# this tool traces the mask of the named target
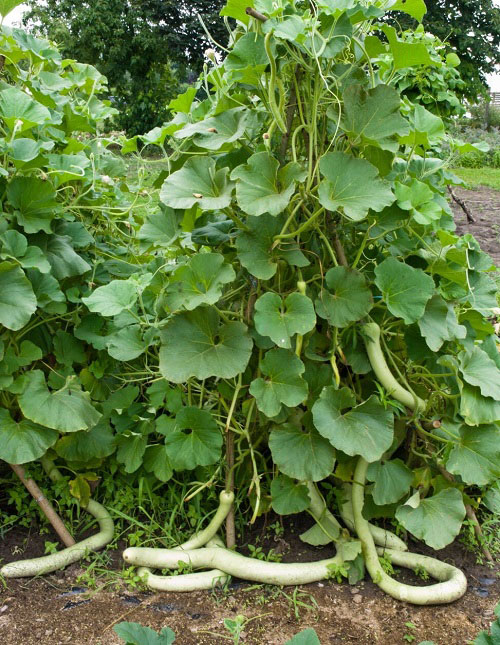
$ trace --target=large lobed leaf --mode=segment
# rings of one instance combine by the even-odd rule
[[[320,434],[331,442],[333,446],[349,455],[360,455],[370,463],[379,460],[392,444],[393,436],[393,414],[384,408],[377,398],[373,395],[366,401],[358,405],[352,391],[346,387],[338,391],[332,386],[326,386],[312,409],[314,424]]]
[[[160,334],[162,343],[160,351],[160,371],[167,380],[176,383],[183,383],[193,376],[201,380],[214,376],[225,378],[232,378],[245,370],[251,355],[253,343],[247,332],[247,327],[239,322],[220,323],[219,315],[214,308],[203,306],[192,311],[175,315],[167,324]]]

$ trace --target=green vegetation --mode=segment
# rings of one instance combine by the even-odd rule
[[[486,74],[495,73],[495,67],[500,46],[500,10],[493,0],[475,0],[471,2],[467,0],[436,0],[428,3],[427,11],[423,18],[423,24],[425,31],[430,32],[442,40],[449,42],[449,46],[458,54],[461,60],[460,73],[464,83],[462,90],[464,96],[476,100],[478,94],[487,92]],[[398,17],[398,22],[404,26],[414,26],[415,22],[406,15],[401,13]],[[398,3],[394,6],[401,6],[404,2]],[[417,6],[424,3],[414,2]]]
[[[5,27],[1,32],[4,61],[0,103],[3,161],[3,222],[0,234],[0,351],[0,458],[9,464],[26,464],[41,478],[34,461],[42,460],[63,500],[74,497],[73,508],[95,509],[94,483],[120,527],[131,526],[125,563],[151,569],[124,570],[132,586],[142,579],[153,588],[189,590],[212,587],[234,576],[264,584],[295,585],[334,577],[356,582],[367,572],[392,597],[419,604],[448,603],[465,593],[465,576],[450,564],[409,552],[402,539],[370,522],[383,517],[437,551],[451,543],[477,511],[498,512],[500,373],[496,336],[489,319],[497,304],[492,262],[472,236],[456,236],[446,188],[454,180],[441,160],[449,151],[469,154],[485,146],[449,138],[439,112],[448,118],[455,108],[449,96],[426,103],[421,89],[409,91],[416,70],[439,73],[443,85],[454,80],[456,60],[437,47],[429,53],[421,28],[410,38],[379,21],[388,13],[376,3],[336,7],[331,2],[257,1],[249,15],[240,1],[230,0],[221,13],[234,21],[230,48],[221,62],[211,52],[198,83],[169,104],[174,118],[149,132],[119,141],[122,156],[132,155],[136,173],[108,148],[117,142],[99,137],[104,120],[116,116],[112,106],[98,98],[106,83],[96,68],[63,59],[51,43]],[[315,546],[335,544],[335,556],[317,562],[284,563],[254,547],[250,558],[235,550],[244,527],[271,510],[280,516],[307,513],[312,524],[300,539]],[[394,566],[408,567],[438,582],[422,588],[401,584],[389,575]],[[8,576],[44,570],[47,560],[6,565],[1,572]],[[417,0],[394,6],[421,21],[425,7]],[[229,625],[232,639],[239,638],[242,622]],[[46,556],[63,566],[65,551]],[[217,534],[225,522],[225,548]]]
[[[467,187],[473,189],[483,185],[494,189],[500,191],[500,168],[481,167],[479,168],[454,168],[453,171],[458,177],[465,181]]]
[[[78,0],[48,0],[42,3],[37,0],[28,0],[29,11],[24,17],[25,22],[35,34],[42,35],[58,43],[62,55],[94,66],[107,77],[113,106],[120,109],[114,120],[115,127],[126,130],[130,135],[142,133],[165,122],[169,115],[168,104],[177,94],[184,83],[193,81],[202,68],[208,39],[197,15],[202,15],[207,28],[220,43],[226,45],[228,33],[218,14],[223,5],[223,0],[151,0],[131,3],[118,0],[82,2]]]
[[[168,627],[164,627],[159,634],[152,629],[133,622],[121,622],[113,628],[119,637],[128,645],[172,645],[176,640],[174,632]],[[224,627],[232,635],[218,634],[207,632],[225,640],[231,641],[236,645],[242,644],[241,634],[246,625],[262,616],[256,616],[251,618],[247,618],[243,615],[239,615],[234,619],[224,619]],[[320,645],[320,642],[314,629],[309,628],[302,631],[283,645]]]

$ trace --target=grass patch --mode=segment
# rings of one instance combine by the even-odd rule
[[[500,168],[483,167],[481,168],[454,168],[453,172],[467,183],[466,188],[473,189],[483,185],[494,189],[500,191]]]

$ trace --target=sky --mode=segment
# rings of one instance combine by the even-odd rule
[[[21,18],[23,12],[26,8],[25,5],[20,5],[13,10],[6,18],[4,22],[8,25],[11,25],[19,22]],[[487,75],[488,81],[491,91],[496,92],[500,92],[500,70],[499,73],[492,75]],[[494,0],[494,5],[500,6],[500,0]]]

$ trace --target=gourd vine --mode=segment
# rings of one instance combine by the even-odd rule
[[[16,182],[46,181],[12,162],[5,182],[10,229],[0,238],[24,235],[45,254],[59,230],[75,244],[71,262],[81,268],[67,276],[52,251],[50,269],[61,283],[61,297],[54,283],[48,311],[40,285],[43,262],[34,273],[18,259],[0,264],[24,287],[20,319],[12,312],[3,320],[8,372],[2,392],[0,457],[13,465],[48,458],[76,475],[72,485],[87,506],[89,469],[112,468],[162,487],[186,486],[184,498],[212,508],[192,529],[196,535],[164,549],[134,546],[124,551],[125,562],[138,566],[151,588],[169,590],[206,589],[233,576],[273,584],[300,584],[338,576],[343,569],[354,583],[367,571],[388,595],[417,604],[449,603],[465,593],[466,579],[456,567],[410,552],[406,542],[414,538],[439,551],[457,538],[467,513],[497,495],[500,470],[500,363],[494,329],[488,319],[497,305],[493,262],[471,235],[457,236],[446,189],[457,180],[446,168],[447,150],[463,150],[463,143],[451,140],[441,117],[420,104],[404,83],[415,72],[447,67],[438,47],[429,52],[423,44],[422,27],[400,34],[382,20],[389,8],[385,2],[258,0],[248,4],[230,0],[221,13],[232,20],[227,56],[220,62],[212,50],[199,81],[171,103],[172,120],[143,136],[121,141],[123,155],[133,154],[141,168],[149,163],[138,151],[141,143],[158,147],[166,170],[151,178],[142,169],[136,187],[117,177],[112,186],[96,171],[98,140],[80,152],[84,178],[65,193],[63,159],[40,164],[45,175],[59,176],[55,201],[71,215],[33,231],[19,212]],[[335,556],[310,563],[265,562],[237,553],[242,529],[270,510],[281,516],[305,513],[313,523],[300,539],[317,547],[334,544]],[[438,584],[415,588],[400,584],[383,572],[380,555],[399,566],[426,571]],[[396,6],[421,22],[424,3],[408,1]],[[200,571],[165,577],[152,570],[179,569],[184,564]],[[143,183],[154,181],[159,200],[143,196]],[[218,534],[226,521],[226,547]],[[93,73],[73,66],[88,80]],[[98,228],[89,240],[85,226]],[[86,267],[77,263],[81,249]]]

